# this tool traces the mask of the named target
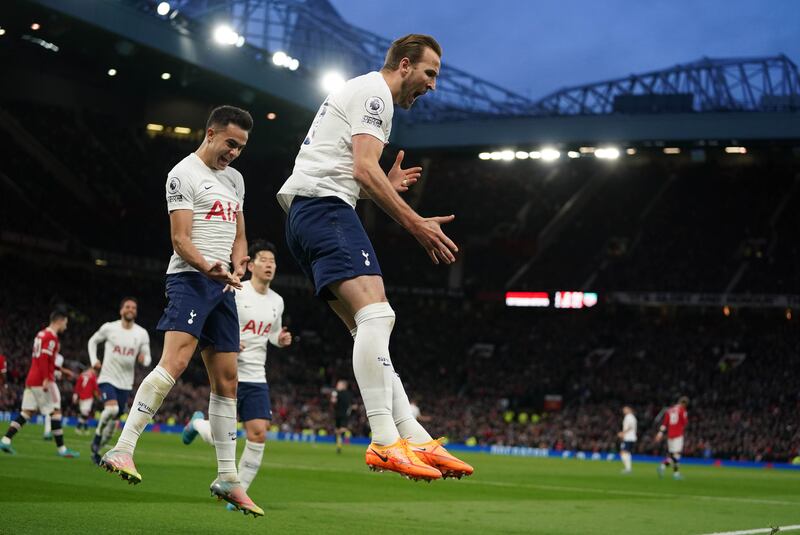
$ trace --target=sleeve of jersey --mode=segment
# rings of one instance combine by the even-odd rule
[[[243,177],[239,172],[238,177],[238,181],[239,185],[237,191],[237,195],[239,203],[239,211],[243,211],[244,207],[245,191],[245,185]]]
[[[389,139],[393,109],[392,101],[386,102],[386,94],[379,86],[369,85],[351,96],[345,107],[346,116],[351,128],[351,137],[360,134],[370,134],[384,143],[388,143]]]
[[[142,364],[142,365],[146,367],[150,366],[152,360],[150,348],[149,334],[144,330],[144,340],[140,348],[140,354],[142,354],[144,358]]]
[[[194,190],[193,185],[186,175],[180,177],[180,173],[173,170],[168,176],[165,187],[166,193],[167,208],[168,212],[181,209],[193,209],[194,205]]]
[[[279,336],[281,332],[282,328],[282,316],[284,309],[284,304],[281,298],[277,312],[277,316],[269,337],[269,340],[272,345],[280,347],[279,344]]]
[[[102,327],[89,338],[87,351],[88,350],[90,361],[91,366],[95,366],[98,361],[97,352],[97,348],[98,344],[104,342],[106,339],[106,335],[105,331],[106,327],[106,323]]]

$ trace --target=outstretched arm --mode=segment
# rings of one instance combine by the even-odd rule
[[[423,218],[418,214],[401,198],[380,166],[379,161],[383,148],[383,143],[377,138],[369,134],[358,134],[353,136],[354,178],[371,199],[414,237],[428,254],[434,264],[439,264],[440,261],[449,264],[455,261],[455,254],[459,250],[454,242],[441,231],[441,225],[452,221],[455,216]]]

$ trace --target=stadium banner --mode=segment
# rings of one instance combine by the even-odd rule
[[[643,292],[612,292],[607,295],[607,302],[626,305],[649,306],[664,306],[662,305],[705,307],[712,306],[731,306],[741,308],[791,308],[800,306],[800,295],[762,294],[726,294],[704,293]]]

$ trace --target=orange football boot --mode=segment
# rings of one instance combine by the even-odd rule
[[[460,479],[462,477],[472,475],[474,470],[472,466],[458,459],[447,451],[443,445],[444,439],[440,439],[418,444],[409,443],[412,452],[416,454],[418,458],[430,466],[439,470],[443,478],[452,477]]]
[[[374,443],[370,444],[366,451],[366,463],[370,470],[381,472],[385,470],[396,472],[407,478],[415,481],[424,480],[429,482],[442,477],[440,471],[423,462],[410,449],[408,443],[405,439],[399,439],[394,443],[387,446],[381,446]]]

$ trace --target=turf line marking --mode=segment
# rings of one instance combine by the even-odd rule
[[[592,493],[617,495],[662,498],[693,499],[736,502],[756,504],[775,505],[785,505],[789,506],[800,507],[800,502],[733,497],[680,494],[657,493],[653,492],[637,491],[630,491],[581,487],[526,484],[473,480],[468,480],[463,483],[495,486],[528,488],[544,490],[585,492]]]
[[[774,528],[762,528],[758,529],[744,530],[739,531],[719,532],[704,534],[702,535],[750,535],[764,533],[772,533]],[[800,530],[800,525],[792,525],[788,526],[783,526],[779,527],[779,531],[777,533],[788,531]]]

